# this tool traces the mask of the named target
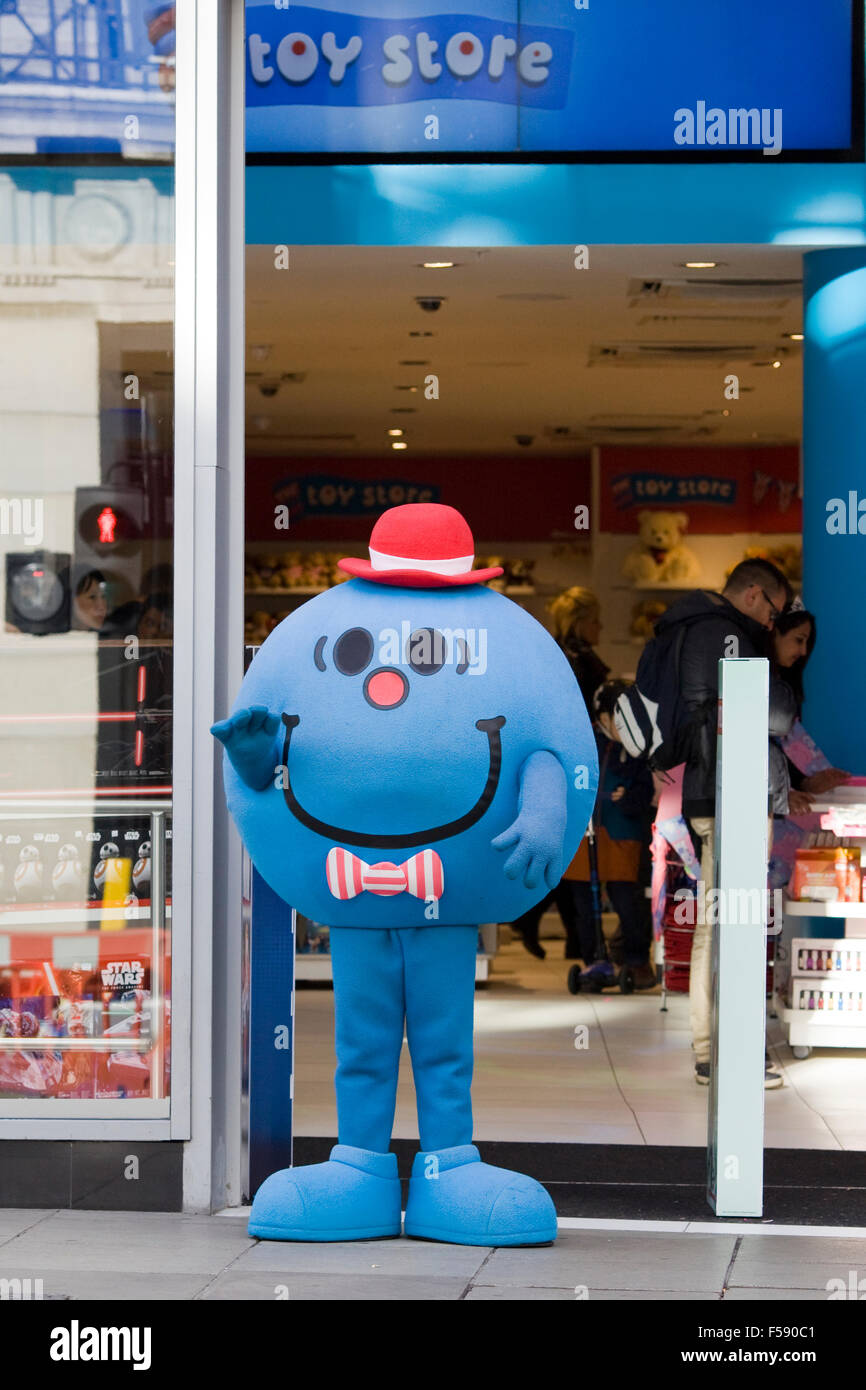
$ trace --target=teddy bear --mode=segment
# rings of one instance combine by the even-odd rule
[[[632,610],[632,617],[629,629],[630,638],[645,643],[652,638],[655,623],[667,609],[668,603],[656,599],[646,599],[636,602]]]
[[[623,576],[636,586],[669,585],[687,586],[698,581],[700,574],[700,565],[696,555],[682,540],[688,525],[687,513],[645,508],[638,513],[638,542],[628,553],[623,564]]]

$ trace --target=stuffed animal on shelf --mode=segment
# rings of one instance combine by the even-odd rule
[[[391,1141],[399,1063],[405,1028],[416,1090],[421,1150],[414,1161],[405,1220],[406,1235],[469,1245],[535,1245],[556,1238],[556,1213],[547,1191],[531,1178],[483,1162],[472,1140],[473,1004],[479,923],[515,920],[556,885],[586,829],[596,794],[598,767],[590,721],[568,662],[548,633],[518,605],[485,585],[502,573],[497,567],[474,569],[473,535],[459,511],[426,502],[391,508],[375,523],[368,558],[339,561],[350,580],[304,603],[271,633],[249,667],[232,713],[211,730],[225,746],[224,775],[228,804],[254,865],[272,889],[311,921],[328,924],[335,999],[339,1141],[325,1163],[274,1172],[255,1193],[249,1233],[270,1240],[330,1241],[395,1236],[401,1232],[401,1193]]]
[[[629,634],[635,641],[648,642],[653,635],[654,625],[667,609],[668,605],[663,601],[656,599],[644,599],[635,603],[632,609],[632,616],[629,628]]]
[[[638,514],[638,542],[627,554],[622,571],[625,578],[637,587],[669,584],[680,586],[687,586],[698,582],[702,570],[696,555],[685,543],[683,538],[688,526],[687,513],[652,509],[643,509]]]

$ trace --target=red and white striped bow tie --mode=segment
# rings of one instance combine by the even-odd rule
[[[407,892],[420,899],[439,899],[443,894],[444,880],[442,861],[435,851],[427,848],[399,865],[387,861],[370,865],[347,850],[335,847],[328,852],[326,864],[327,883],[332,895],[341,900],[351,899],[365,891],[378,895],[389,896]]]

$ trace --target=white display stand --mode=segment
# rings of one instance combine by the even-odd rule
[[[766,659],[720,659],[719,686],[714,870],[718,901],[718,921],[712,933],[714,998],[708,1116],[708,1200],[717,1216],[759,1217],[763,1208],[764,1071],[766,985],[768,716],[769,667]],[[756,904],[746,922],[741,921],[737,901]]]
[[[331,981],[333,977],[330,954],[307,954],[300,952],[295,955],[295,980]],[[498,924],[483,924],[480,929],[484,952],[479,951],[476,957],[475,979],[476,983],[484,983],[490,978],[490,964],[498,950]]]
[[[783,979],[774,983],[774,1009],[783,1025],[796,1058],[807,1058],[814,1047],[851,1048],[866,1049],[866,902],[829,902],[784,900],[782,939],[790,966]],[[866,787],[841,787],[812,802],[814,812],[843,811],[866,826]],[[802,969],[799,963],[801,951],[833,954],[829,968]],[[802,937],[802,918],[829,918],[827,937]],[[866,837],[848,836],[862,851],[866,851]],[[859,963],[863,968],[859,971],[850,967]]]

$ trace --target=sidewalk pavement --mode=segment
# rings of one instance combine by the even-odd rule
[[[530,1249],[496,1249],[436,1244],[405,1239],[331,1244],[284,1243],[249,1239],[246,1233],[246,1210],[215,1215],[0,1209],[0,1298],[16,1296],[2,1280],[40,1280],[43,1299],[146,1300],[459,1301],[592,1299],[618,1301],[827,1301],[832,1290],[856,1290],[866,1271],[866,1228],[773,1227],[738,1223],[625,1222],[560,1219],[560,1236],[553,1246]]]

